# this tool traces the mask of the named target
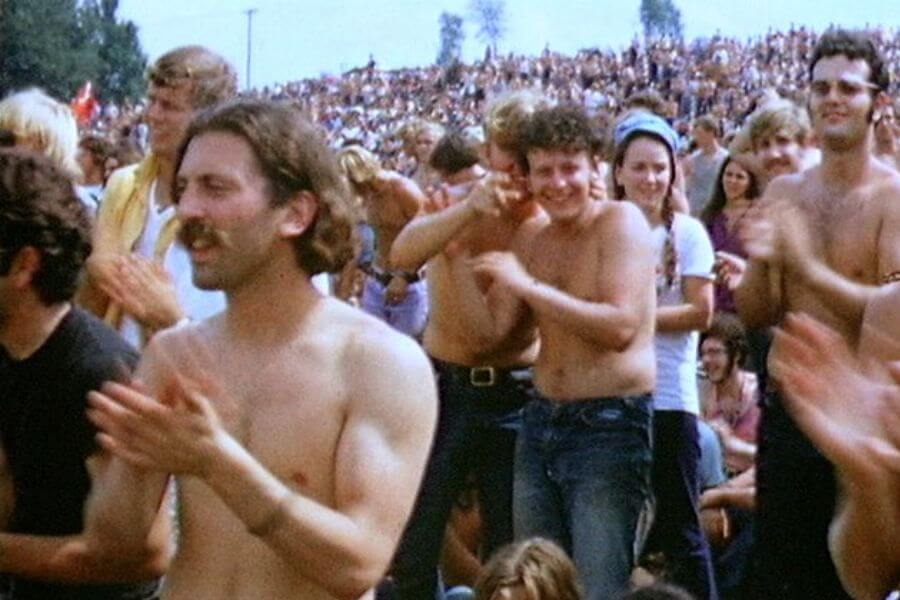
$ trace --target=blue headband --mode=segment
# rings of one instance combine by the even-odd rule
[[[677,151],[679,145],[677,135],[667,122],[655,114],[642,110],[638,110],[631,113],[615,127],[614,140],[617,147],[632,134],[639,132],[653,134],[661,138],[669,147],[673,154]]]

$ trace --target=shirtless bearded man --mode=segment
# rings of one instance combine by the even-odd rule
[[[538,111],[532,118],[522,142],[528,161],[530,191],[549,216],[551,221],[517,257],[511,253],[490,253],[476,259],[476,271],[491,276],[493,292],[504,298],[494,305],[495,328],[500,332],[523,319],[535,319],[541,335],[540,352],[534,367],[536,396],[525,408],[524,422],[517,449],[514,499],[516,537],[540,536],[555,540],[569,552],[581,574],[588,599],[614,598],[626,588],[640,540],[642,519],[650,494],[652,397],[655,375],[653,342],[655,318],[655,258],[649,226],[638,208],[628,203],[596,202],[590,196],[591,159],[596,141],[586,115],[578,108],[557,108]]]
[[[156,474],[154,485],[162,487],[169,472],[179,476],[180,547],[166,581],[165,598],[304,598],[359,598],[372,588],[386,569],[413,503],[432,436],[436,407],[434,384],[427,360],[412,340],[336,300],[322,297],[309,282],[314,273],[336,270],[353,255],[353,223],[347,191],[333,157],[313,129],[288,106],[244,100],[201,114],[190,126],[178,158],[175,191],[183,227],[179,237],[191,254],[194,281],[199,287],[223,289],[229,301],[225,313],[196,325],[174,329],[152,340],[139,371],[141,382],[126,386],[109,384],[92,397],[94,421],[102,428],[101,444],[126,461]]]
[[[837,273],[857,283],[876,285],[900,271],[900,180],[895,172],[871,155],[873,110],[887,83],[887,73],[872,41],[841,30],[822,35],[811,62],[811,92],[809,106],[816,135],[822,141],[822,165],[801,173],[782,177],[770,183],[761,204],[761,213],[747,223],[745,234],[751,261],[736,296],[740,316],[750,328],[779,323],[787,311],[804,312],[834,328],[852,346],[859,340],[862,311],[845,309],[840,294],[825,294],[809,285],[784,257],[779,237],[780,212],[788,204],[817,234],[814,252]],[[758,458],[758,542],[755,578],[760,598],[846,598],[827,552],[826,536],[835,508],[835,482],[832,466],[812,447],[785,412],[777,390],[769,389],[764,405]]]

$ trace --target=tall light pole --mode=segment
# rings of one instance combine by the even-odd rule
[[[246,82],[245,87],[250,90],[251,74],[252,38],[252,20],[253,14],[259,10],[255,8],[245,10],[247,17],[247,36],[246,69]]]

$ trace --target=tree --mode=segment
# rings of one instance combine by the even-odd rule
[[[141,49],[136,26],[132,21],[119,22],[116,18],[119,0],[102,0],[99,9],[99,33],[97,51],[101,62],[96,81],[104,97],[120,102],[126,98],[139,98],[145,90],[144,74],[147,64],[146,58]],[[87,0],[83,7],[83,11],[96,11],[96,0]]]
[[[478,25],[477,37],[488,44],[495,57],[497,53],[497,43],[505,34],[507,28],[505,6],[504,0],[470,0],[470,11],[472,18]]]
[[[640,9],[640,19],[644,29],[645,37],[654,37],[667,36],[679,39],[683,36],[683,26],[681,12],[675,5],[673,0],[641,0]]]
[[[0,96],[30,86],[39,86],[62,101],[71,98],[82,83],[93,80],[102,98],[120,100],[126,97],[138,98],[143,87],[143,71],[147,62],[138,43],[136,27],[131,22],[121,23],[115,19],[118,0],[86,0],[80,4],[74,0],[0,0]]]
[[[464,38],[463,23],[463,19],[460,15],[444,12],[439,16],[440,32],[440,47],[437,59],[437,64],[445,67],[459,61],[461,52],[462,43]]]

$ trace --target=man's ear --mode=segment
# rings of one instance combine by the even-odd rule
[[[279,232],[282,237],[288,238],[297,237],[303,234],[313,223],[317,214],[319,201],[317,196],[313,192],[304,190],[297,193],[289,199],[286,205],[286,215],[279,227]]]
[[[10,268],[7,275],[14,288],[24,289],[30,286],[35,276],[39,271],[41,267],[41,254],[39,250],[31,246],[25,246],[17,252],[10,264]]]

